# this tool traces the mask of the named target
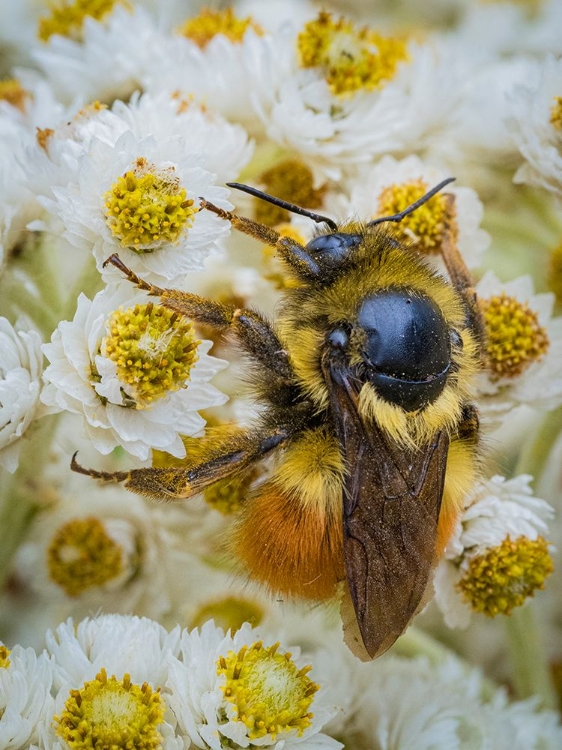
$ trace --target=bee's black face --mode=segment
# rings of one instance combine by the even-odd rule
[[[338,267],[344,259],[348,256],[350,251],[362,241],[359,235],[347,233],[332,233],[319,236],[310,241],[306,246],[307,251],[319,265],[323,269],[332,269]]]

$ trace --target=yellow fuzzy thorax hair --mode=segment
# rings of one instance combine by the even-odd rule
[[[390,289],[405,289],[409,294],[429,297],[439,308],[450,330],[456,330],[462,343],[451,345],[451,367],[444,389],[434,402],[415,412],[410,412],[381,398],[370,383],[363,384],[358,401],[358,411],[366,421],[375,420],[394,442],[412,447],[426,443],[440,430],[453,431],[460,419],[463,407],[472,397],[472,384],[479,365],[477,340],[466,322],[467,312],[459,296],[447,280],[428,267],[418,255],[390,240],[385,232],[350,222],[337,231],[361,234],[364,238],[343,270],[324,286],[304,285],[287,296],[277,321],[279,334],[303,389],[321,412],[327,408],[329,397],[321,365],[321,357],[327,334],[333,326],[345,321],[353,326],[356,322],[359,305],[369,296]],[[352,356],[357,359],[360,355],[355,351]]]

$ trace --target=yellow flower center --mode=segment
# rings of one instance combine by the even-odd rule
[[[199,210],[194,204],[193,199],[188,199],[186,189],[182,187],[173,167],[158,169],[143,158],[138,158],[134,170],[128,171],[114,183],[104,197],[106,221],[114,236],[119,240],[121,245],[139,253],[152,252],[161,247],[177,243],[184,232],[193,225],[193,217]]]
[[[265,649],[260,641],[249,647],[244,646],[237,654],[230,650],[226,657],[221,656],[217,663],[217,674],[226,676],[226,682],[222,688],[225,700],[234,706],[237,721],[241,721],[247,727],[250,741],[270,735],[273,742],[280,733],[296,730],[299,737],[310,724],[313,715],[309,710],[319,686],[310,680],[307,674],[311,667],[306,666],[299,670],[293,661],[291,653],[277,654],[279,643]]]
[[[123,550],[108,534],[102,523],[94,517],[72,520],[59,527],[47,550],[47,564],[50,578],[65,591],[68,596],[75,597],[80,595],[88,589],[101,586],[120,575],[123,570]]]
[[[11,652],[9,648],[7,648],[4,644],[0,644],[0,668],[7,669],[10,665],[10,661],[9,656]]]
[[[552,125],[557,131],[562,132],[562,96],[554,96],[554,102],[551,108],[551,116],[550,121]]]
[[[232,515],[238,513],[242,508],[248,496],[250,485],[256,477],[256,471],[247,471],[239,475],[230,479],[220,480],[205,490],[203,494],[206,503],[219,512],[224,515]]]
[[[550,253],[547,281],[549,289],[555,294],[557,302],[560,304],[562,303],[562,242]]]
[[[510,614],[514,608],[523,604],[527,597],[533,596],[535,591],[544,588],[544,581],[553,571],[553,565],[546,540],[542,537],[532,540],[522,536],[513,541],[508,536],[501,544],[471,559],[467,571],[457,585],[458,589],[474,611],[493,617],[499,614]]]
[[[120,682],[113,676],[108,680],[106,670],[102,669],[95,679],[85,683],[81,690],[71,690],[63,712],[54,719],[57,734],[65,741],[71,750],[137,750],[161,750],[163,737],[157,728],[164,720],[164,706],[159,690],[155,691],[146,683],[141,686],[132,684],[127,673]]]
[[[448,213],[448,207],[444,194],[437,194],[400,222],[392,225],[387,225],[389,229],[398,240],[413,246],[418,251],[425,254],[436,254],[440,253],[444,233],[447,227]],[[403,211],[428,192],[429,188],[428,184],[420,178],[408,182],[392,185],[383,189],[379,197],[376,218],[384,216],[390,216]]]
[[[278,258],[275,249],[269,245],[263,245],[262,257],[264,270],[263,276],[275,286],[278,290],[285,290],[302,286],[301,282],[289,273],[287,269]],[[306,245],[307,241],[301,233],[290,224],[282,224],[275,227],[281,236],[290,238],[302,245]]]
[[[241,43],[247,30],[251,28],[255,33],[261,36],[264,32],[250,17],[240,18],[235,16],[231,7],[223,10],[214,10],[210,8],[203,8],[199,15],[186,21],[177,31],[192,41],[201,48],[205,48],[216,35],[221,34],[225,36],[233,43]]]
[[[534,362],[539,360],[549,349],[549,341],[547,332],[539,323],[537,313],[524,304],[502,292],[501,294],[488,299],[480,300],[485,322],[487,363],[495,378],[505,377],[510,378],[517,377]]]
[[[315,189],[313,174],[309,167],[297,159],[287,159],[280,162],[260,175],[259,180],[264,186],[264,190],[271,195],[304,208],[316,208],[321,206],[327,185]],[[254,215],[256,220],[271,226],[290,221],[290,212],[284,209],[257,198],[254,201]]]
[[[19,80],[15,78],[5,79],[0,81],[0,100],[6,101],[7,103],[25,113],[26,103],[30,96],[29,92],[23,88]]]
[[[329,12],[321,11],[317,19],[306,24],[303,31],[298,35],[297,46],[300,63],[303,68],[320,68],[332,92],[340,96],[351,95],[361,90],[368,91],[379,89],[394,78],[400,63],[409,60],[406,41],[402,39],[383,37],[377,32],[366,27],[357,29],[350,20],[339,18],[336,22]]]
[[[123,405],[142,409],[159,399],[186,386],[192,368],[198,359],[197,348],[201,342],[196,339],[192,324],[177,313],[150,302],[125,309],[121,308],[113,313],[107,324],[108,335],[101,343],[101,353],[116,363],[118,379],[126,385],[127,396],[132,400]]]
[[[84,21],[87,16],[99,21],[112,12],[116,4],[121,4],[128,8],[131,6],[127,0],[51,0],[48,4],[50,8],[50,15],[40,18],[38,29],[38,38],[45,42],[54,34],[65,36],[77,41],[81,41]]]
[[[239,629],[244,622],[249,622],[254,627],[260,624],[264,615],[263,609],[256,603],[249,600],[230,596],[226,596],[201,606],[194,615],[191,621],[191,627],[200,627],[211,619],[225,631],[229,630],[233,633]]]

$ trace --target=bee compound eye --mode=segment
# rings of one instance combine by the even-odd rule
[[[310,241],[306,246],[306,250],[318,261],[325,261],[330,264],[340,261],[348,255],[349,251],[361,241],[360,235],[341,233],[332,233],[319,236]]]

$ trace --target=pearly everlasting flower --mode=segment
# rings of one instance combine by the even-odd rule
[[[224,366],[223,362],[207,355],[211,343],[197,341],[190,322],[156,303],[147,294],[137,292],[129,283],[108,286],[91,301],[80,295],[75,320],[62,322],[54,333],[50,344],[44,345],[43,350],[50,363],[43,374],[47,383],[42,394],[42,400],[53,411],[69,411],[83,416],[85,433],[99,452],[106,454],[118,445],[143,461],[149,459],[153,447],[183,458],[185,450],[180,435],[192,435],[201,430],[205,422],[197,411],[225,402],[226,398],[208,382]]]
[[[52,660],[44,653],[38,656],[31,648],[25,649],[18,645],[10,649],[0,643],[0,746],[5,750],[24,750],[37,741],[37,726],[39,722],[47,720],[53,715],[53,700],[50,693],[53,677],[53,669]]]
[[[226,634],[211,621],[200,629],[181,635],[181,659],[171,659],[168,687],[172,694],[170,700],[180,726],[190,737],[195,747],[219,750],[224,747],[274,747],[278,750],[296,745],[302,748],[341,748],[341,744],[321,733],[320,729],[333,713],[324,700],[324,689],[308,676],[311,666],[303,664],[297,652],[289,653],[278,643],[264,645],[257,632],[247,624],[232,635]]]
[[[41,377],[43,366],[40,335],[34,330],[16,330],[6,318],[0,318],[0,465],[13,473],[18,466],[19,454],[22,447],[22,437],[33,421],[43,415],[44,409],[39,401],[42,385]]]
[[[434,581],[435,599],[449,627],[467,627],[473,610],[490,616],[509,614],[513,608],[520,605],[538,589],[543,588],[544,580],[553,571],[549,550],[547,521],[552,518],[552,508],[544,500],[534,497],[529,484],[532,478],[527,475],[521,475],[509,480],[497,475],[488,480],[480,483],[469,497],[456,529],[446,548],[444,558],[437,568]]]
[[[75,626],[71,619],[46,635],[47,650],[53,658],[55,706],[53,715],[39,725],[42,746],[48,750],[65,750],[77,742],[122,747],[127,741],[133,747],[161,748],[165,750],[184,750],[187,741],[177,729],[175,718],[169,709],[169,697],[163,689],[168,675],[168,659],[178,652],[179,627],[170,633],[153,621],[130,616],[106,615],[84,620]]]
[[[78,172],[68,185],[51,189],[55,198],[43,198],[42,202],[49,213],[61,222],[67,241],[83,252],[93,252],[99,270],[105,278],[115,280],[118,272],[111,266],[104,268],[104,262],[112,253],[119,252],[123,261],[146,280],[162,283],[177,282],[189,272],[202,267],[203,261],[215,246],[216,241],[229,231],[228,224],[210,212],[199,210],[199,197],[203,196],[224,208],[231,208],[226,199],[226,190],[213,185],[213,176],[200,165],[204,159],[182,138],[177,136],[158,142],[152,136],[138,141],[128,130],[112,145],[95,138],[90,142],[89,149],[79,160]]]
[[[525,405],[544,410],[554,409],[562,403],[562,318],[551,318],[554,301],[554,294],[534,294],[532,278],[525,276],[503,284],[489,271],[476,286],[480,308],[483,313],[486,333],[485,350],[486,369],[478,381],[479,404],[484,424],[491,427],[497,426],[514,408]]]
[[[452,183],[432,198],[423,206],[394,226],[389,225],[390,231],[403,241],[424,255],[438,260],[440,248],[449,222],[446,194],[452,194],[455,198],[453,219],[451,230],[458,233],[457,241],[458,247],[467,265],[472,268],[477,267],[481,261],[482,254],[490,244],[489,234],[480,228],[484,208],[473,189]],[[438,169],[426,165],[415,155],[399,161],[389,156],[384,158],[373,167],[363,171],[352,183],[347,215],[355,214],[363,220],[368,220],[397,213],[406,208],[450,175]]]

